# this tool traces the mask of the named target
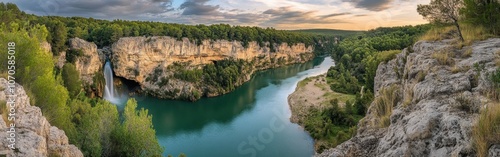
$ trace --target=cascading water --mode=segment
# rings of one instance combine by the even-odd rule
[[[123,95],[118,93],[115,88],[114,86],[113,73],[112,69],[111,64],[108,60],[104,66],[104,70],[105,86],[103,98],[116,105],[120,105],[124,103],[125,102],[127,98]]]

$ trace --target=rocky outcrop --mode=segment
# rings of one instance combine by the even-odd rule
[[[0,131],[2,132],[0,135],[0,153],[5,154],[10,157],[17,157],[15,156],[24,157],[50,156],[73,157],[83,157],[83,155],[77,147],[68,143],[68,139],[64,132],[56,127],[50,125],[46,118],[42,116],[40,108],[30,105],[30,100],[22,86],[17,83],[14,90],[15,98],[15,118],[14,123],[5,118],[7,113],[0,114]],[[11,98],[12,93],[10,93],[7,82],[4,78],[0,78],[0,103],[8,102],[6,101]],[[15,149],[13,150],[9,148],[10,140],[7,138],[12,136],[6,131],[11,131],[11,124],[15,124],[14,130],[15,130]],[[11,110],[8,107],[6,111]]]
[[[316,155],[322,157],[330,156],[334,157],[341,156],[371,157],[378,156],[384,157],[401,156],[476,156],[471,140],[471,128],[476,122],[479,114],[479,110],[492,103],[484,94],[490,86],[488,74],[497,68],[500,48],[500,39],[496,38],[475,43],[471,46],[456,50],[449,41],[428,42],[424,41],[416,43],[412,48],[406,49],[394,59],[386,63],[381,63],[378,67],[375,79],[375,97],[382,97],[380,90],[393,86],[401,91],[399,101],[395,104],[390,117],[390,125],[386,127],[380,127],[380,121],[375,112],[374,102],[370,105],[367,115],[358,125],[358,130],[355,136],[337,147]],[[491,154],[499,154],[500,150],[499,146],[491,146],[489,152]],[[449,54],[445,64],[437,59],[439,54]]]
[[[70,50],[75,51],[80,51],[83,53],[79,56],[77,56],[74,62],[75,66],[77,70],[80,74],[80,78],[84,84],[89,85],[93,84],[93,78],[96,72],[100,71],[102,68],[104,64],[105,58],[101,57],[103,56],[99,54],[96,44],[89,42],[79,38],[73,38],[69,40],[69,44]],[[68,55],[67,53],[64,55]]]
[[[170,37],[157,36],[153,37],[130,37],[122,38],[112,45],[111,49],[112,51],[111,60],[113,64],[115,75],[138,82],[144,90],[153,95],[163,98],[171,98],[176,99],[184,95],[194,93],[203,93],[207,96],[215,96],[226,92],[207,93],[203,86],[180,80],[170,78],[167,85],[159,86],[157,82],[173,73],[167,68],[174,63],[179,63],[187,65],[186,68],[198,68],[203,65],[207,64],[211,64],[215,61],[231,58],[236,59],[242,59],[249,62],[253,61],[256,70],[279,66],[280,65],[303,62],[312,59],[313,47],[302,44],[289,45],[285,43],[273,46],[275,52],[271,52],[270,45],[260,47],[257,42],[249,42],[248,46],[244,47],[241,42],[237,41],[215,40],[217,41],[207,40],[200,43],[191,42],[187,37],[180,40]],[[250,70],[244,80],[236,83],[238,84],[247,81],[255,70]],[[147,79],[152,73],[160,73],[152,77],[157,79]],[[282,64],[272,63],[279,59],[285,63]],[[178,93],[173,95],[164,93],[172,93],[175,89]]]

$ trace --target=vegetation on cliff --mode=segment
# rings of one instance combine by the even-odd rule
[[[71,63],[67,63],[62,70],[55,70],[52,55],[47,49],[41,47],[49,35],[49,30],[43,25],[26,23],[23,18],[11,19],[12,15],[19,15],[11,13],[19,10],[12,4],[2,5],[0,7],[0,17],[3,22],[0,26],[0,43],[15,42],[15,58],[16,66],[15,81],[22,85],[31,99],[31,103],[40,108],[47,119],[51,124],[63,130],[68,137],[71,144],[75,144],[86,156],[161,156],[163,150],[156,139],[150,116],[146,110],[136,111],[136,104],[134,100],[128,102],[121,122],[116,106],[102,100],[86,98],[82,91],[77,72]],[[8,72],[7,66],[0,66],[0,77],[6,77]],[[7,57],[0,58],[0,64],[7,65]],[[7,50],[7,44],[0,44],[1,49]],[[0,56],[8,56],[6,51],[1,51]],[[133,141],[129,139],[141,138]]]
[[[381,28],[369,31],[358,36],[352,36],[343,40],[339,44],[334,46],[334,51],[332,51],[332,57],[336,62],[336,66],[332,67],[328,70],[326,79],[332,91],[347,95],[355,95],[354,99],[342,101],[342,107],[337,99],[331,100],[326,107],[309,109],[304,121],[300,122],[317,142],[316,147],[316,152],[321,152],[326,149],[334,147],[349,139],[356,134],[357,127],[356,126],[361,118],[365,116],[369,104],[373,99],[373,95],[374,79],[377,68],[380,63],[389,61],[394,58],[396,54],[400,53],[402,49],[407,47],[414,43],[417,37],[429,29],[430,25],[422,25],[418,26],[410,26],[390,28]],[[380,108],[387,112],[380,112],[380,116],[388,119],[390,107],[385,110],[381,104]],[[391,98],[377,100],[382,104],[389,103]]]
[[[366,96],[373,91],[375,73],[379,64],[390,61],[402,49],[408,47],[406,55],[414,50],[411,45],[418,40],[437,40],[463,38],[463,40],[451,40],[454,48],[440,52],[433,53],[431,57],[441,66],[456,66],[452,68],[453,74],[470,70],[458,67],[453,58],[458,56],[468,58],[472,55],[472,48],[461,50],[464,46],[470,45],[474,42],[498,35],[498,16],[500,12],[498,1],[459,1],[449,0],[458,3],[458,7],[450,9],[435,9],[439,8],[446,8],[448,4],[446,0],[434,0],[431,6],[420,7],[419,11],[431,21],[433,25],[423,25],[415,27],[406,27],[412,29],[389,28],[385,30],[395,30],[395,32],[377,30],[373,30],[365,35],[346,39],[338,45],[333,53],[333,57],[337,62],[337,66],[330,69],[328,75],[332,81],[332,90],[339,92]],[[403,107],[414,103],[414,88],[404,89],[404,95],[396,95],[403,91],[398,87],[382,87],[381,91],[374,91],[380,94],[373,102],[369,100],[360,107],[366,112],[368,103],[372,102],[371,118],[376,124],[368,124],[382,129],[387,127],[393,123],[391,117],[394,106],[401,101]],[[473,131],[476,139],[478,155],[484,156],[492,145],[498,144],[497,138],[491,138],[498,136],[493,127],[484,124],[499,120],[497,119],[495,106],[481,113],[480,121]],[[460,102],[457,108],[470,114],[478,112],[474,107],[475,102],[459,96],[456,100]],[[481,68],[485,66],[478,63],[473,66],[478,68],[471,85],[477,87],[481,74]],[[387,71],[394,71],[395,77],[400,78],[411,79],[396,66],[392,69],[383,69]],[[414,76],[419,82],[426,79],[426,72],[419,72]],[[494,89],[489,89],[490,92],[486,93],[490,99],[497,101],[494,97],[499,95]],[[405,57],[394,63],[405,65],[407,57]],[[453,53],[456,51],[464,51],[459,54]],[[378,40],[386,36],[387,40]],[[369,36],[370,33],[377,36]],[[461,28],[456,30],[453,28]],[[415,89],[418,91],[423,89]],[[353,145],[349,143],[345,145]]]
[[[291,45],[299,43],[303,43],[307,46],[316,46],[321,47],[320,41],[329,41],[333,37],[321,35],[313,35],[270,28],[266,28],[242,26],[231,26],[227,24],[201,25],[189,25],[170,23],[139,21],[114,20],[112,21],[89,18],[75,17],[43,16],[38,16],[27,14],[19,10],[15,4],[7,3],[8,4],[0,3],[0,7],[2,12],[2,21],[8,23],[17,19],[22,19],[24,25],[32,25],[36,24],[45,25],[49,31],[49,35],[45,38],[52,45],[52,52],[56,55],[67,49],[66,43],[68,39],[77,37],[92,42],[96,43],[98,47],[108,46],[112,44],[122,37],[139,36],[170,36],[178,39],[187,38],[199,44],[205,40],[218,40],[241,41],[244,47],[248,46],[249,42],[256,41],[261,47],[268,43],[272,45],[284,43]],[[270,46],[272,53],[274,50],[273,46]]]

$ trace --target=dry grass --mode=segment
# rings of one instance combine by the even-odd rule
[[[472,44],[475,41],[485,40],[486,39],[493,36],[488,31],[488,30],[483,27],[478,25],[462,24],[461,23],[462,34],[464,38],[464,40],[463,44],[468,46]]]
[[[465,72],[471,69],[470,68],[469,66],[464,66],[462,67],[455,65],[451,68],[451,72],[454,74],[462,72]]]
[[[500,50],[496,52],[496,56],[497,56],[495,60],[494,61],[496,66],[499,67],[500,67]]]
[[[391,86],[383,89],[382,89],[379,96],[375,98],[374,103],[374,109],[379,122],[377,124],[380,128],[384,128],[389,126],[390,124],[390,116],[392,113],[393,107],[396,105],[400,98],[400,91],[398,86],[394,85]]]
[[[451,56],[450,52],[446,51],[443,51],[439,52],[433,53],[431,57],[437,60],[440,65],[452,65],[454,62]]]
[[[489,105],[489,106],[486,110],[482,111],[479,117],[478,123],[474,126],[472,131],[474,144],[478,157],[484,157],[488,156],[488,150],[491,145],[496,144],[500,144],[500,104],[496,103],[498,104]]]
[[[435,41],[446,39],[448,39],[450,36],[451,33],[452,35],[455,30],[455,27],[451,26],[446,26],[448,27],[434,27],[432,28],[419,38],[420,40]]]
[[[417,82],[420,82],[424,80],[427,74],[427,72],[421,71],[419,71],[416,76]]]
[[[473,52],[472,47],[470,47],[462,53],[462,58],[467,58],[471,57],[472,53]]]
[[[464,41],[458,41],[454,44],[456,48],[461,48],[465,46],[471,45],[474,41],[484,40],[490,37],[494,36],[488,32],[488,30],[481,26],[473,25],[464,23],[460,23],[461,31]],[[432,28],[422,36],[421,35],[420,40],[435,41],[447,39],[451,39],[455,38],[458,39],[458,32],[455,26],[453,26],[437,27],[437,26]]]

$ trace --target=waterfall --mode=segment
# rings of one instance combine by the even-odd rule
[[[104,66],[104,70],[105,86],[103,98],[116,105],[118,105],[123,104],[126,100],[127,98],[117,92],[114,86],[113,73],[112,69],[111,64],[108,60]]]

